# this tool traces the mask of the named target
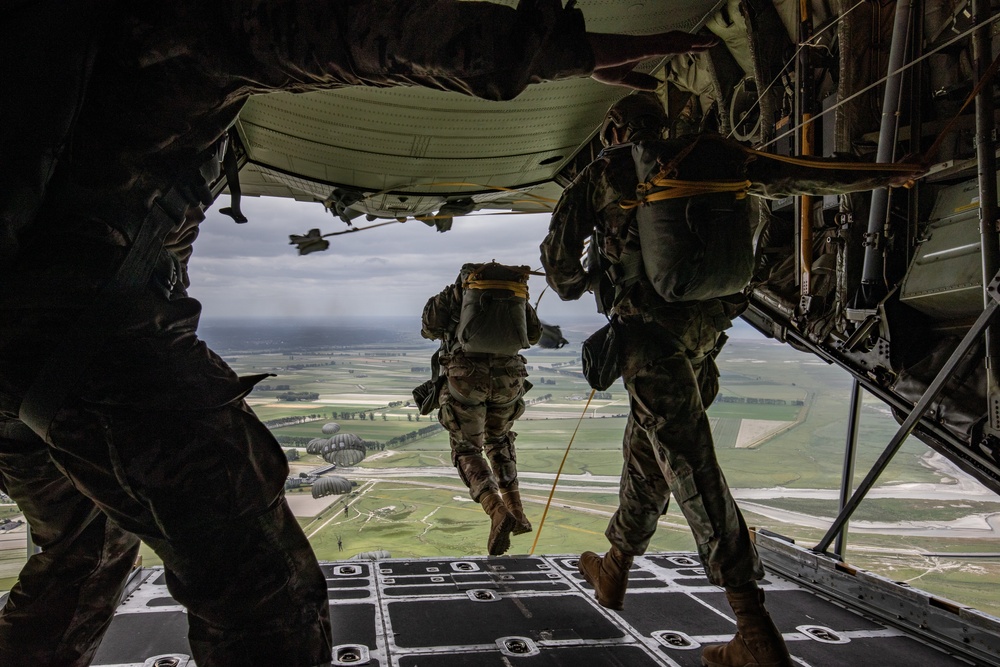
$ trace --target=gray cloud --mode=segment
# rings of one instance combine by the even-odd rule
[[[540,268],[538,246],[547,231],[548,214],[486,214],[457,218],[451,231],[442,234],[416,220],[330,238],[331,249],[300,257],[287,236],[318,228],[325,234],[346,229],[344,223],[328,214],[320,204],[270,198],[245,198],[242,206],[250,222],[241,226],[212,210],[203,224],[190,264],[191,294],[203,302],[206,316],[225,317],[283,316],[392,315],[419,316],[426,300],[454,280],[463,262],[495,261]],[[590,316],[596,312],[593,298],[587,295],[578,302],[564,303],[549,289],[538,307],[543,319]],[[542,278],[533,277],[529,286],[534,301],[546,286]],[[355,222],[360,226],[370,225],[361,219]]]

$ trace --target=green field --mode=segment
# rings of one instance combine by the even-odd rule
[[[785,347],[764,341],[732,340],[720,355],[722,398],[709,409],[719,459],[730,485],[738,489],[839,489],[851,379],[845,372]],[[536,532],[514,538],[511,553],[529,553],[538,534],[535,553],[570,553],[607,549],[603,531],[617,503],[615,478],[620,474],[622,441],[628,409],[627,396],[620,382],[610,388],[610,398],[594,399],[585,411],[590,390],[582,379],[577,351],[565,349],[554,351],[529,350],[530,379],[535,385],[525,399],[546,399],[530,405],[515,427],[519,471],[548,474],[550,478],[523,480],[522,492]],[[386,550],[395,558],[484,555],[489,520],[473,501],[451,466],[447,433],[439,432],[372,454],[350,473],[358,484],[354,492],[299,520],[321,560],[337,560],[368,551]],[[428,378],[432,346],[417,340],[399,346],[375,345],[325,351],[264,353],[243,350],[225,355],[239,373],[276,373],[248,397],[253,409],[263,421],[299,417],[313,421],[272,427],[278,438],[317,438],[328,420],[367,441],[382,442],[437,423],[434,415],[419,417],[409,394],[412,388]],[[857,531],[849,535],[847,560],[855,565],[1000,616],[1000,596],[993,592],[1000,581],[1000,559],[967,556],[974,553],[1000,553],[999,540],[888,535]],[[974,515],[1000,514],[1000,500],[979,496],[973,500],[873,499],[863,502],[854,521],[894,523],[958,521]],[[827,520],[836,513],[836,500],[772,498],[748,504],[748,523],[791,537],[807,547],[822,538],[824,529],[771,519],[749,508],[784,510]],[[855,484],[859,482],[899,426],[876,400],[867,398],[862,413]],[[878,485],[909,483],[939,484],[945,474],[929,465],[927,446],[911,437],[883,475]],[[694,551],[694,544],[684,520],[672,505],[650,547],[652,551]],[[754,422],[774,424],[775,432],[751,448],[738,447],[743,427]],[[550,477],[558,470],[571,437],[578,428],[541,531],[537,532],[551,487]],[[24,554],[0,550],[0,573],[15,572]],[[301,458],[293,463],[294,474],[326,463],[297,448]],[[279,398],[288,391],[317,393],[316,400],[292,403]],[[158,564],[157,556],[144,546],[145,563]],[[600,484],[580,475],[606,476],[612,481]],[[0,588],[11,585],[13,576],[0,577]]]

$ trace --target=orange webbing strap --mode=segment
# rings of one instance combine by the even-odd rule
[[[572,444],[579,428],[586,414],[590,404],[596,392],[596,389],[592,389],[575,429],[568,443],[548,497],[543,513],[542,517],[535,532],[535,537],[529,555],[533,554],[539,540],[548,510],[551,504],[555,490]]]
[[[735,193],[737,200],[745,197],[751,185],[750,180],[686,180],[667,178],[665,169],[649,180],[637,186],[637,199],[633,200],[621,199],[620,206],[624,209],[631,209],[645,203],[716,193]],[[829,162],[822,162],[799,157],[771,154],[745,147],[741,147],[744,152],[752,156],[815,169],[838,170],[849,169],[859,171],[905,174],[914,172],[915,165],[910,163],[870,163],[849,161]],[[652,188],[664,188],[647,194]]]
[[[528,297],[528,287],[526,283],[514,281],[492,280],[486,280],[471,278],[465,282],[463,286],[467,289],[480,290],[508,290],[514,292],[515,296],[526,298]]]
[[[647,182],[641,184],[636,188],[639,196],[636,200],[621,200],[620,205],[623,209],[634,208],[642,204],[647,203],[714,193],[735,193],[738,200],[745,197],[751,185],[750,180],[689,181],[662,177],[663,172]],[[665,188],[649,194],[641,194],[648,191],[654,187]]]

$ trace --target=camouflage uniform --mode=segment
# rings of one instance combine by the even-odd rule
[[[610,542],[627,556],[643,554],[672,493],[691,527],[708,578],[715,584],[735,588],[761,578],[763,571],[743,518],[730,492],[717,461],[706,411],[718,392],[718,371],[714,359],[725,340],[723,332],[747,302],[741,294],[699,302],[667,302],[658,295],[638,265],[636,281],[619,293],[598,270],[588,274],[579,260],[589,236],[612,265],[624,266],[640,249],[633,209],[621,208],[620,200],[634,198],[638,181],[631,152],[610,150],[583,170],[562,194],[540,252],[549,284],[564,299],[577,299],[590,288],[598,297],[599,311],[618,318],[623,342],[622,357],[623,379],[630,398],[630,412],[624,437],[624,458],[619,505],[605,532]],[[750,194],[770,198],[801,194],[834,194],[885,186],[901,176],[844,167],[831,169],[839,160],[810,157],[811,164],[793,164],[748,155],[739,144],[713,134],[685,136],[687,144],[700,141],[685,162],[680,179],[747,178]],[[672,200],[682,213],[699,215],[695,199],[714,215],[732,215],[734,224],[750,224],[743,205],[731,194]],[[699,149],[713,156],[710,160],[698,160]],[[903,167],[900,172],[920,173],[919,167]]]
[[[660,298],[643,274],[610,309],[607,302],[602,307],[609,316],[617,316],[623,341],[622,355],[623,379],[631,401],[624,439],[624,459],[618,507],[606,530],[607,539],[625,555],[643,555],[672,493],[689,523],[709,579],[717,585],[735,586],[763,577],[763,570],[741,514],[732,497],[716,458],[706,410],[718,392],[718,372],[714,358],[723,340],[721,334],[745,303],[739,296],[702,302],[669,303]],[[592,241],[601,244],[601,251],[614,262],[638,248],[633,211],[620,208],[620,199],[634,196],[637,180],[630,152],[620,150],[613,158],[603,156],[590,165],[564,190],[540,252],[550,286],[564,299],[578,299],[600,276],[589,275],[580,262],[585,240],[599,232]]]
[[[40,64],[8,54],[4,61],[29,71],[16,81],[36,81],[64,95],[54,105],[25,94],[23,107],[42,111],[63,123],[63,132],[19,132],[17,123],[3,123],[0,180],[0,416],[9,426],[0,439],[0,476],[27,515],[44,553],[32,556],[0,617],[0,665],[87,665],[106,627],[141,537],[162,557],[171,594],[188,609],[190,643],[198,665],[268,664],[286,666],[328,664],[332,652],[326,581],[282,494],[288,465],[276,441],[242,400],[254,381],[240,378],[196,336],[201,304],[187,296],[185,262],[212,194],[206,187],[218,173],[225,134],[248,94],[280,90],[296,92],[356,85],[386,86],[413,84],[496,99],[510,99],[531,82],[588,74],[594,66],[580,13],[552,2],[526,3],[516,11],[496,4],[441,0],[348,2],[231,0],[206,7],[203,3],[42,3],[19,3],[9,14],[49,6],[53,20],[30,23],[22,41],[51,43],[53,30],[65,35],[77,62]],[[55,417],[44,447],[16,421],[22,400],[78,318],[101,303],[114,316],[98,322],[100,349]],[[116,295],[114,274],[157,200],[173,226],[148,283]],[[62,25],[60,16],[82,8],[79,25]]]
[[[462,273],[457,280],[428,301],[424,310],[422,333],[426,338],[443,341],[438,360],[441,376],[447,379],[441,384],[438,395],[439,421],[448,431],[453,462],[474,501],[479,502],[483,493],[518,490],[513,424],[525,411],[523,395],[527,390],[525,359],[522,355],[471,354],[451,349],[451,341],[458,323],[462,299]],[[526,305],[529,343],[536,344],[541,336],[541,327],[531,303]],[[452,325],[444,330],[430,322],[448,322]]]

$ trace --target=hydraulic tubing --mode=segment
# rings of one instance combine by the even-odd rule
[[[868,242],[865,249],[861,286],[862,293],[857,302],[860,308],[869,309],[874,308],[885,294],[882,288],[884,267],[883,238],[888,208],[888,189],[881,188],[872,191],[866,238]],[[895,131],[899,107],[902,72],[887,78],[883,102],[877,156],[877,162],[888,162],[892,160],[895,140]],[[913,0],[897,0],[887,71],[891,75],[904,65]]]
[[[998,218],[996,177],[997,169],[995,154],[996,132],[992,82],[988,82],[977,95],[975,102],[976,143],[978,163],[978,174],[984,305],[989,305],[991,298],[987,291],[989,277],[995,275],[1000,267],[1000,240],[997,227]],[[994,325],[987,330],[985,341],[989,427],[994,434],[1000,434],[1000,387],[998,387],[997,374],[1000,367],[1000,337]],[[973,0],[972,7],[975,23],[981,26],[972,36],[975,76],[978,81],[984,76],[992,61],[991,27],[986,23],[990,17],[990,0]]]
[[[813,108],[813,78],[810,66],[809,49],[802,49],[796,62],[797,122],[801,127],[797,155],[807,156],[813,154],[814,125],[811,121]],[[798,200],[800,288],[800,300],[806,312],[811,292],[811,284],[813,253],[812,214],[812,197],[803,194]],[[812,35],[812,21],[810,0],[799,0],[799,44],[806,43]]]

